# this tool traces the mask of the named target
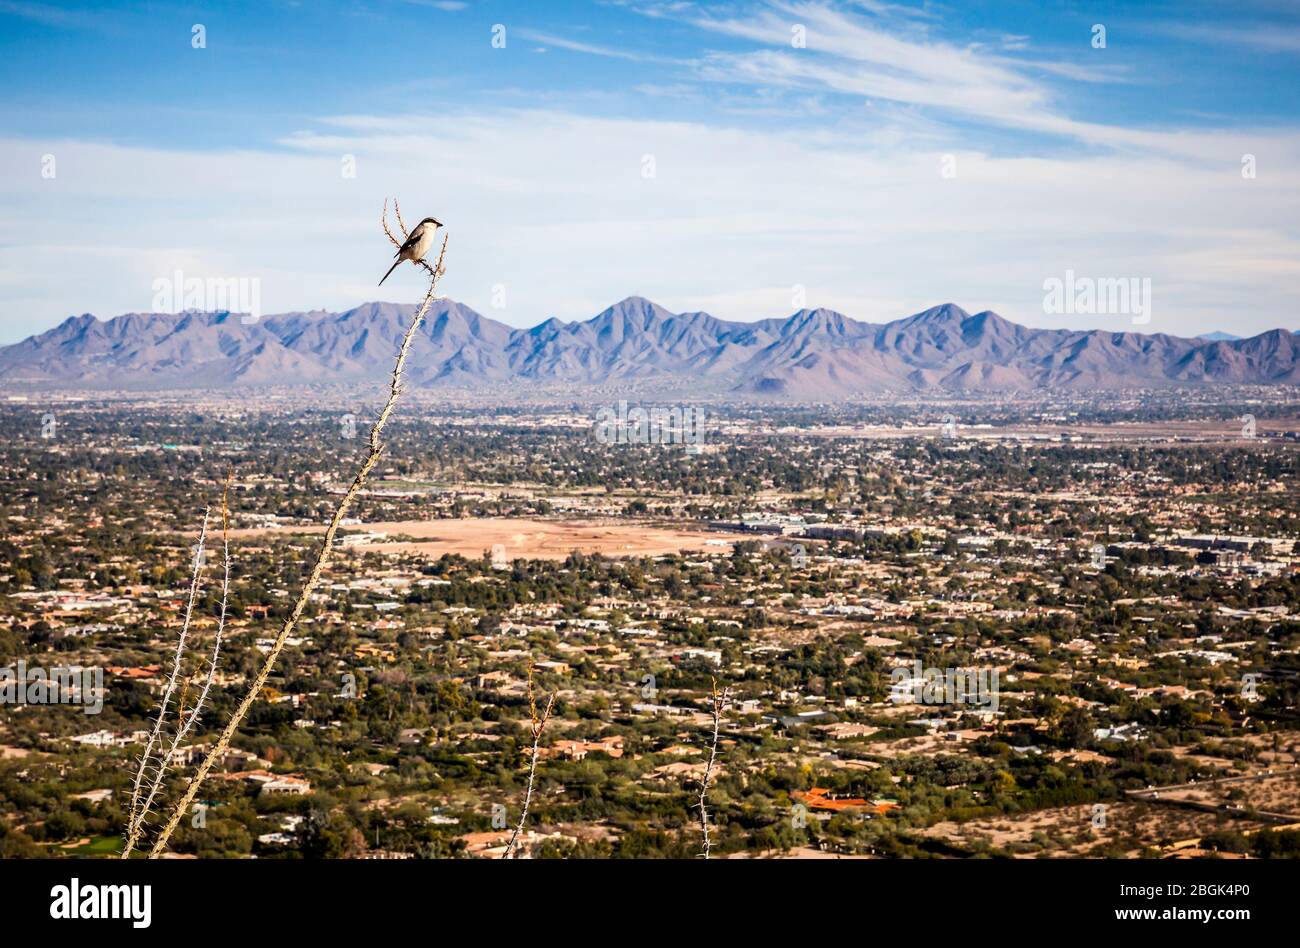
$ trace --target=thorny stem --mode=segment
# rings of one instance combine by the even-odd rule
[[[147,814],[147,806],[141,807],[141,794],[146,771],[152,761],[155,745],[161,744],[161,734],[167,711],[179,677],[198,590],[200,583],[210,509],[205,509],[201,530],[194,552],[190,589],[171,669],[160,702],[157,718],[147,740],[134,780],[129,811],[127,837],[121,857],[127,858],[138,840]]]
[[[540,738],[551,715],[557,692],[553,691],[550,695],[544,712],[538,716],[531,668],[529,669],[528,691],[533,740],[528,778],[525,797],[519,821],[512,834],[502,858],[510,858],[513,852],[517,856],[518,851],[516,844],[525,824],[534,790],[536,767],[539,751]]]
[[[711,844],[707,808],[707,794],[717,755],[721,716],[730,698],[730,687],[719,692],[716,679],[713,679],[711,694],[712,716],[712,737],[710,754],[702,780],[698,805],[702,835],[703,851],[699,854],[706,859],[710,858]]]
[[[225,753],[235,733],[260,693],[275,666],[281,652],[296,626],[329,560],[340,524],[380,457],[383,447],[380,437],[401,392],[402,373],[418,328],[435,298],[437,279],[442,273],[447,241],[445,235],[436,267],[424,264],[431,274],[428,292],[406,331],[394,365],[388,398],[371,430],[367,456],[336,508],[305,584],[268,652],[261,668],[213,747],[191,779],[150,851],[150,859],[160,856],[183,814],[188,811],[201,784],[219,757]],[[384,229],[390,240],[401,246],[387,226],[385,201]]]

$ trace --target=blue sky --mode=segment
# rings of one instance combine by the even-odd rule
[[[585,318],[629,293],[735,320],[786,315],[803,302],[882,322],[946,300],[1032,325],[1133,329],[1123,316],[1045,313],[1043,281],[1065,275],[1152,280],[1152,321],[1141,329],[1187,335],[1222,329],[1242,334],[1298,324],[1293,308],[1300,267],[1300,11],[1293,3],[898,3],[771,0],[756,2],[460,2],[58,3],[0,0],[0,342],[11,342],[86,310],[102,316],[151,308],[154,280],[171,275],[259,280],[263,312],[348,307],[370,299],[415,300],[420,276],[403,268],[376,290],[390,254],[376,223],[384,196],[397,195],[410,218],[435,213],[452,233],[446,292],[494,318],[522,327],[549,317]],[[192,25],[204,25],[206,47],[192,47]],[[1255,178],[1242,176],[1243,156],[1254,155]],[[344,156],[354,156],[356,177],[341,174]],[[493,47],[494,26],[504,26],[505,48]],[[1094,46],[1095,24],[1105,26],[1105,48]]]

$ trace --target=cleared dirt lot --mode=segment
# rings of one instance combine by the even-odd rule
[[[1212,806],[1237,807],[1247,810],[1257,810],[1294,816],[1300,822],[1300,770],[1290,769],[1284,770],[1278,769],[1267,775],[1258,775],[1246,780],[1202,783],[1161,792],[1161,799],[1166,802],[1182,801]]]
[[[380,540],[359,545],[353,549],[377,552],[414,552],[434,559],[448,553],[477,558],[498,545],[503,546],[506,558],[563,560],[573,551],[616,557],[656,556],[683,551],[729,552],[735,541],[761,539],[757,535],[684,530],[653,522],[583,520],[577,521],[501,518],[470,518],[421,521],[375,522],[345,527],[349,533],[366,532],[416,538],[413,542]],[[286,527],[231,530],[233,539],[322,533],[323,527]]]
[[[1097,851],[1117,844],[1125,857],[1137,857],[1145,847],[1161,848],[1217,830],[1251,830],[1260,828],[1260,824],[1224,816],[1144,803],[1119,802],[1106,805],[1104,826],[1094,827],[1092,805],[1062,807],[1011,816],[958,823],[947,821],[935,824],[921,831],[921,835],[943,839],[958,848],[973,850],[980,841],[1025,858],[1048,856],[1059,857],[1098,855]]]

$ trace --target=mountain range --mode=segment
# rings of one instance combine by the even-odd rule
[[[528,329],[515,329],[451,300],[436,301],[420,330],[406,368],[415,385],[476,388],[531,385],[689,387],[692,394],[725,393],[806,400],[885,392],[1128,389],[1220,383],[1300,384],[1300,336],[1279,328],[1248,338],[1193,338],[1119,331],[1031,329],[988,311],[971,314],[950,302],[885,324],[864,323],[827,309],[801,310],[788,317],[749,322],[724,321],[702,312],[673,313],[641,297],[628,297],[586,321],[566,322],[553,318]],[[415,305],[374,302],[340,313],[313,311],[267,316],[248,322],[229,312],[131,313],[104,321],[88,314],[72,317],[48,331],[0,349],[0,385],[120,389],[210,388],[368,381],[388,378],[396,350]]]

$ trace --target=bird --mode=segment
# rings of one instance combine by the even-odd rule
[[[432,245],[437,231],[442,225],[439,221],[432,217],[426,217],[416,225],[395,255],[397,259],[389,270],[379,282],[380,286],[403,260],[409,260],[416,262],[422,260],[429,251]]]

